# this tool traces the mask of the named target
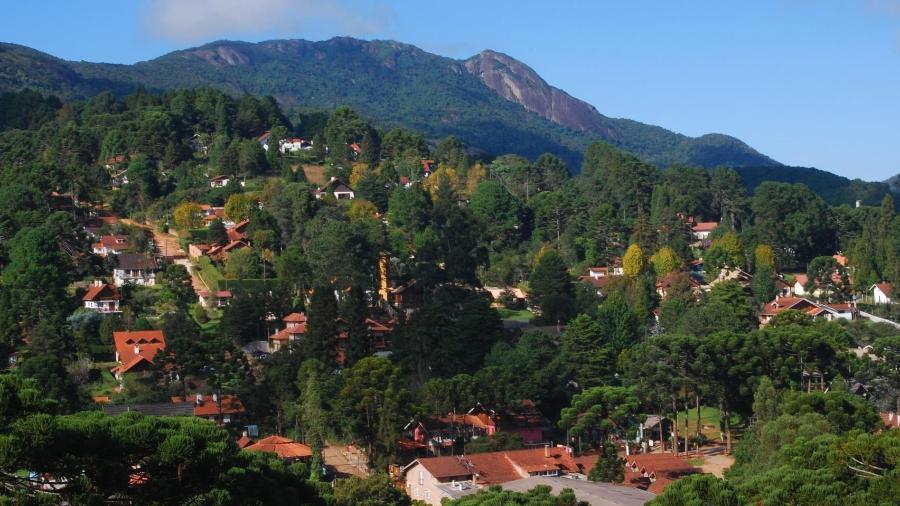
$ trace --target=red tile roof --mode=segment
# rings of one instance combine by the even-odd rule
[[[710,232],[714,230],[718,227],[719,223],[717,222],[697,222],[692,228],[692,232]]]
[[[671,483],[684,476],[701,472],[684,458],[666,453],[656,453],[652,454],[635,454],[626,458],[625,486],[645,489],[655,494],[660,494]],[[645,471],[648,477],[643,476]]]
[[[115,347],[120,365],[113,369],[118,372],[127,372],[137,365],[143,362],[152,363],[157,352],[165,349],[165,340],[162,330],[150,330],[148,331],[121,331],[113,333]]]
[[[310,447],[304,444],[296,442],[290,439],[279,436],[270,436],[244,448],[244,450],[251,451],[257,451],[275,453],[280,459],[300,459],[312,456],[312,452]]]
[[[95,284],[91,286],[82,299],[84,301],[115,300],[121,300],[122,296],[114,286],[106,284],[98,285]]]
[[[874,286],[879,288],[884,294],[889,296],[892,292],[892,284],[887,282],[882,282],[880,283],[875,283]]]
[[[554,471],[561,473],[583,473],[584,466],[579,464],[568,452],[566,448],[556,447],[545,448],[540,447],[526,449],[472,454],[463,456],[449,456],[417,459],[417,462],[426,469],[437,479],[445,481],[458,478],[468,479],[477,476],[476,481],[482,484],[499,484],[524,478],[532,474]]]

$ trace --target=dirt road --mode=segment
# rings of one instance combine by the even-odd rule
[[[338,476],[357,476],[365,478],[369,476],[367,458],[365,454],[363,454],[355,447],[351,448],[346,445],[332,444],[326,444],[324,451],[324,460],[327,467]]]

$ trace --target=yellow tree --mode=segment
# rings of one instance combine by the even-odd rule
[[[466,195],[473,195],[479,184],[487,178],[487,171],[482,163],[478,162],[467,171],[466,178]]]
[[[357,198],[352,201],[347,213],[348,219],[352,222],[365,221],[374,219],[378,211],[376,207],[373,203],[361,198]]]
[[[459,177],[455,168],[441,165],[433,174],[424,180],[423,185],[425,189],[431,196],[434,201],[437,197],[438,191],[441,186],[445,184],[455,191],[459,186]]]
[[[369,164],[365,163],[355,163],[352,167],[350,178],[350,183],[351,187],[356,188],[357,183],[361,179],[371,171]]]
[[[227,200],[225,205],[224,212],[226,218],[235,222],[239,222],[249,218],[251,212],[254,204],[254,199],[246,194],[232,194]]]
[[[670,246],[665,246],[650,257],[650,261],[657,276],[662,277],[669,273],[677,270],[680,266],[682,262],[681,259],[675,251]]]
[[[175,225],[180,229],[186,230],[199,228],[202,225],[201,208],[198,204],[191,202],[182,202],[174,209],[173,214]]]
[[[760,244],[755,248],[754,255],[754,265],[756,269],[758,269],[763,266],[768,267],[773,273],[775,270],[775,256],[773,248],[769,245],[765,244]]]
[[[633,277],[638,276],[643,271],[644,265],[644,255],[640,246],[636,244],[631,244],[628,248],[623,258],[623,268],[625,275]]]

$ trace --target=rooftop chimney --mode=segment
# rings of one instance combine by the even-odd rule
[[[214,403],[218,404],[219,402],[218,394],[217,393],[213,393],[212,395],[212,399]]]
[[[544,447],[544,456],[545,458],[549,458],[550,457],[549,452],[549,445],[545,444]]]
[[[196,401],[195,401],[197,405],[203,405],[203,396],[201,393],[197,393],[195,397]]]

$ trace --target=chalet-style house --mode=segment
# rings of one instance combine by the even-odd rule
[[[719,222],[696,222],[691,228],[691,236],[694,241],[706,241],[718,226]]]
[[[766,324],[776,315],[787,310],[796,310],[806,314],[814,318],[823,318],[827,320],[843,319],[848,320],[856,320],[859,316],[859,312],[855,305],[851,303],[833,304],[823,304],[817,303],[805,298],[797,297],[776,297],[776,299],[766,304],[760,313],[759,317],[761,326]]]
[[[217,175],[219,176],[209,177],[209,184],[211,188],[223,188],[227,186],[230,182],[232,180],[232,176],[226,175]]]
[[[220,290],[213,292],[206,290],[202,290],[198,292],[198,301],[201,306],[205,308],[222,308],[227,306],[230,302],[233,296],[231,292],[226,290]]]
[[[234,395],[219,395],[215,393],[209,395],[205,395],[198,393],[192,398],[171,397],[172,404],[185,404],[192,405],[192,415],[198,417],[213,421],[220,425],[227,425],[239,420],[245,415],[246,409],[238,397]]]
[[[118,255],[129,251],[131,248],[130,242],[128,237],[123,235],[101,235],[98,241],[92,244],[92,251],[94,254],[102,257],[106,257],[110,255]]]
[[[332,195],[336,200],[353,199],[355,196],[355,192],[347,185],[340,180],[332,176],[327,184],[318,188],[315,192],[315,198],[320,199],[326,195]]]
[[[228,238],[231,242],[241,241],[248,242],[247,229],[250,222],[250,219],[246,219],[238,223],[237,223],[230,227],[227,227],[226,233]]]
[[[289,347],[294,343],[299,342],[305,334],[307,329],[307,318],[304,312],[296,312],[287,315],[282,320],[285,324],[285,328],[275,333],[269,337],[269,350],[273,353],[285,348]]]
[[[393,310],[400,311],[409,314],[422,307],[423,301],[423,293],[417,282],[414,280],[400,286],[390,289],[388,295],[389,307]]]
[[[118,365],[111,370],[120,381],[125,373],[145,371],[153,365],[157,353],[165,350],[166,344],[162,330],[150,330],[148,331],[121,331],[113,333],[113,337],[115,349],[115,359]]]
[[[219,260],[226,260],[230,253],[239,249],[249,247],[248,243],[244,241],[231,241],[224,245],[210,247],[206,252],[209,257]]]
[[[122,297],[120,293],[116,287],[100,281],[93,283],[82,298],[84,308],[93,311],[104,313],[115,313],[120,312],[120,304]]]
[[[271,436],[261,439],[254,443],[245,445],[242,449],[248,451],[274,453],[278,459],[288,462],[309,461],[312,456],[312,450],[309,446],[281,436]]]
[[[892,304],[892,283],[882,282],[871,285],[869,291],[872,295],[872,302],[876,304]]]
[[[117,264],[113,270],[114,285],[120,287],[129,284],[147,286],[152,286],[156,284],[155,273],[158,268],[157,262],[152,258],[143,254],[125,253],[117,256]]]

